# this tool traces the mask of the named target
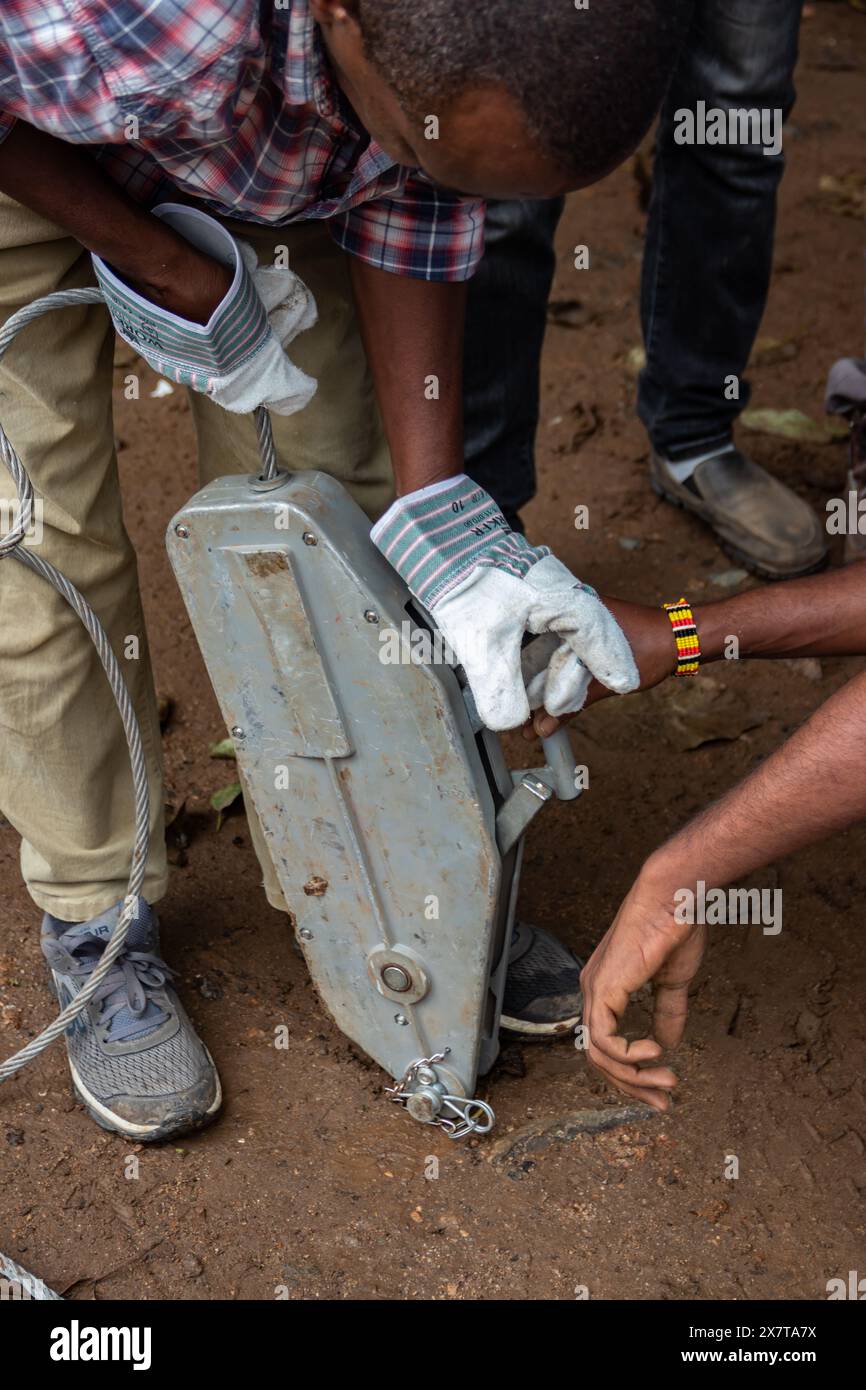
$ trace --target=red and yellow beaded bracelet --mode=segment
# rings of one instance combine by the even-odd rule
[[[674,674],[678,676],[696,675],[699,671],[701,652],[697,629],[691,606],[684,597],[675,602],[663,604],[663,608],[667,613],[673,627],[677,653],[677,667]]]

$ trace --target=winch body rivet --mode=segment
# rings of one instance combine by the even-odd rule
[[[382,980],[389,989],[396,993],[407,992],[411,987],[411,979],[407,971],[399,965],[389,964],[382,970]]]

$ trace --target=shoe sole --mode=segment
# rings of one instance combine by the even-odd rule
[[[116,1133],[140,1143],[154,1143],[202,1130],[208,1126],[216,1117],[222,1104],[222,1089],[218,1073],[214,1066],[217,1088],[215,1100],[204,1114],[177,1114],[157,1125],[141,1125],[128,1121],[117,1115],[90,1093],[71,1060],[67,1055],[75,1094],[95,1123],[105,1130]],[[213,1068],[213,1061],[207,1048],[202,1045]]]
[[[213,1069],[216,1080],[216,1098],[204,1115],[179,1114],[159,1125],[137,1125],[120,1117],[105,1106],[91,1094],[76,1069],[67,1050],[67,1060],[70,1070],[74,1094],[94,1122],[108,1132],[116,1133],[141,1143],[154,1143],[202,1130],[212,1123],[221,1108],[223,1097],[220,1077],[207,1047],[201,1043],[206,1055]],[[60,999],[53,971],[49,970],[49,988],[59,1004]]]
[[[694,515],[712,529],[722,551],[743,568],[760,578],[771,582],[797,578],[820,572],[826,567],[829,559],[828,551],[816,562],[804,567],[788,570],[774,569],[756,560],[719,533],[706,509],[697,502],[693,505],[676,495],[666,490],[657,477],[651,473],[650,480],[652,490],[662,499],[681,510]]]
[[[536,1023],[504,1015],[500,1018],[500,1030],[527,1039],[541,1040],[562,1037],[572,1033],[582,1022],[582,1013],[578,1013],[571,1018],[550,1023]]]

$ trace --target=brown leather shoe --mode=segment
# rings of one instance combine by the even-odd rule
[[[655,491],[667,500],[695,514],[710,525],[726,553],[745,568],[765,579],[791,578],[818,570],[826,563],[828,552],[826,535],[815,512],[791,490],[734,447],[700,464],[685,482],[678,482],[655,449],[651,453],[651,482]]]

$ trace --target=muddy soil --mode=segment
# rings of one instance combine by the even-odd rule
[[[864,831],[859,829],[770,869],[760,882],[784,889],[784,929],[778,937],[740,927],[717,930],[694,994],[687,1040],[675,1061],[683,1080],[677,1105],[667,1118],[631,1118],[602,1133],[572,1132],[571,1114],[623,1103],[592,1078],[572,1044],[509,1046],[486,1090],[499,1114],[495,1140],[455,1144],[415,1125],[382,1099],[383,1074],[355,1053],[320,1008],[285,918],[267,907],[242,813],[217,828],[207,800],[232,771],[207,755],[222,723],[162,549],[165,521],[196,488],[192,432],[182,396],[151,397],[154,379],[145,375],[139,402],[116,401],[128,525],[136,541],[159,689],[174,705],[164,739],[169,782],[185,806],[188,838],[162,908],[165,948],[193,1017],[222,1070],[227,1100],[222,1118],[208,1133],[172,1146],[139,1150],[97,1129],[71,1097],[62,1049],[55,1047],[0,1092],[0,1247],[72,1298],[291,1299],[570,1299],[583,1287],[595,1298],[824,1298],[827,1279],[864,1267],[866,949],[863,941]],[[733,565],[699,524],[656,500],[647,485],[647,445],[634,413],[634,351],[640,343],[636,304],[643,222],[634,170],[627,168],[572,201],[561,232],[556,300],[579,299],[576,326],[551,326],[545,355],[539,498],[526,514],[531,532],[603,591],[654,603],[686,592],[699,602],[731,591]],[[555,808],[529,836],[521,912],[586,953],[605,929],[646,853],[693,811],[740,777],[845,680],[853,663],[716,667],[706,707],[677,715],[675,689],[609,703],[586,714],[573,733],[578,760],[590,767],[590,791],[581,803]],[[863,348],[864,17],[840,2],[809,6],[781,210],[774,287],[762,334],[794,349],[766,351],[754,372],[754,407],[800,408],[820,420],[823,380],[834,358]],[[0,925],[1,1053],[9,1055],[54,1016],[38,948],[38,916],[18,880],[16,835],[0,830],[4,914]],[[844,485],[844,446],[799,444],[743,431],[742,442],[818,509]],[[570,250],[579,241],[593,248],[593,271],[577,276]],[[850,176],[851,196],[820,190],[821,178]],[[574,507],[590,507],[590,530],[574,530]],[[288,1050],[271,1045],[278,1023],[290,1026]]]

